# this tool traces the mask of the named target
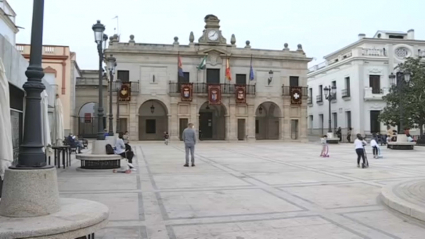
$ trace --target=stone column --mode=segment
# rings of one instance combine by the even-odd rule
[[[302,142],[308,142],[307,132],[308,122],[308,118],[307,120],[308,115],[307,110],[307,106],[304,101],[304,103],[301,106],[300,111],[299,126],[298,124],[299,130],[299,140]]]
[[[283,116],[284,116],[281,122],[282,132],[282,139],[286,141],[290,141],[291,139],[291,132],[290,121],[291,117],[290,112],[290,105],[287,103],[289,103],[287,99],[284,100],[283,109]]]
[[[170,113],[168,116],[168,128],[171,142],[172,141],[179,141],[179,137],[178,122],[179,121],[178,116],[178,104],[176,103],[171,103],[170,106]]]
[[[228,140],[233,141],[237,141],[237,133],[238,129],[236,113],[236,105],[234,104],[230,104],[229,109],[229,118],[228,116],[229,123],[227,124],[228,130]]]
[[[130,109],[128,122],[129,126],[128,129],[130,136],[130,140],[133,140],[138,141],[139,139],[139,121],[138,104],[136,103],[130,103]]]
[[[248,118],[246,124],[247,122],[246,128],[247,126],[247,135],[248,135],[247,139],[250,143],[251,142],[255,141],[255,110],[254,105],[248,105],[247,109],[248,111]]]

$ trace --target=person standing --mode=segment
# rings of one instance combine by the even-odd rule
[[[373,155],[374,158],[378,158],[378,150],[379,144],[378,144],[376,135],[373,135],[373,137],[371,141],[370,142],[370,146],[372,147]]]
[[[169,142],[169,135],[167,131],[165,131],[164,134],[164,142],[167,146]]]
[[[185,163],[184,167],[189,167],[189,152],[190,150],[191,157],[191,161],[192,165],[190,166],[194,167],[195,165],[194,160],[194,150],[196,142],[196,133],[194,129],[193,128],[193,124],[191,123],[189,123],[187,128],[183,131],[182,136],[185,146]]]
[[[342,132],[341,127],[338,127],[338,128],[336,132],[337,137],[338,137],[340,142],[342,142],[342,134],[341,130]]]
[[[329,157],[329,149],[327,141],[327,135],[323,135],[323,137],[321,139],[322,150],[320,156],[321,157]]]
[[[355,148],[355,150],[357,154],[357,167],[360,167],[360,158],[362,158],[362,168],[365,168],[366,165],[365,160],[365,154],[364,147],[367,143],[364,140],[360,134],[357,134],[357,137],[354,142]]]

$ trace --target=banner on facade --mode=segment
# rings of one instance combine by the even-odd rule
[[[242,104],[246,103],[246,86],[244,85],[235,85],[236,102],[238,104]]]
[[[121,88],[121,90],[119,92],[119,100],[122,101],[131,101],[131,82],[123,82]]]
[[[302,88],[300,87],[290,87],[291,100],[291,104],[295,105],[299,105],[302,104]]]
[[[221,86],[219,85],[214,85],[210,84],[209,86],[208,84],[208,94],[209,104],[212,105],[220,105],[221,103]]]
[[[193,97],[193,83],[185,83],[180,85],[181,89],[180,87],[181,91],[181,101],[190,102],[192,101]]]

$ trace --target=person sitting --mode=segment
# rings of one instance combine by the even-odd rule
[[[410,142],[415,142],[414,138],[409,134],[407,136],[407,141]]]
[[[129,145],[127,147],[130,147],[130,150],[126,150],[126,145],[125,144],[123,138],[123,134],[124,133],[120,132],[116,141],[115,148],[115,154],[119,155],[123,158],[126,158],[128,161],[128,167],[129,165],[130,169],[133,169],[134,167],[132,164],[132,159],[134,154],[132,154],[132,153],[131,148]],[[129,152],[131,152],[131,153],[128,153]]]

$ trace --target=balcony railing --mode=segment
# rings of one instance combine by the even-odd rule
[[[130,81],[131,85],[131,91],[133,95],[136,94],[136,96],[139,92],[139,81]],[[113,92],[117,92],[117,88],[118,89],[116,85],[116,82],[113,82],[112,86]]]
[[[316,98],[316,102],[319,103],[323,102],[323,95],[317,95]]]
[[[97,78],[77,78],[76,83],[76,85],[81,86],[98,86],[99,84],[99,79]],[[102,82],[104,86],[107,86],[108,84],[108,82],[104,79]]]
[[[362,48],[362,52],[361,52],[363,56],[387,56],[386,49],[384,48],[380,49],[372,48]]]
[[[350,89],[344,89],[341,91],[342,97],[343,98],[351,97],[350,96]]]
[[[208,92],[208,83],[193,83],[193,93],[196,94],[207,94]],[[224,94],[234,94],[235,92],[235,85],[233,84],[220,84],[221,86],[221,93]],[[174,82],[169,82],[169,93],[180,93],[182,83]],[[246,94],[249,95],[255,95],[256,91],[256,85],[245,85],[246,87]]]
[[[307,100],[307,104],[313,104],[312,97],[310,96],[308,96]]]
[[[290,86],[286,86],[282,85],[282,95],[285,96],[290,96],[291,92],[290,94]],[[308,87],[301,87],[301,93],[303,97],[307,97],[308,95]]]
[[[364,99],[367,100],[382,100],[382,97],[389,93],[389,89],[387,88],[379,89],[381,88],[375,89],[371,87],[365,87],[364,92]],[[377,93],[374,93],[375,92]]]

